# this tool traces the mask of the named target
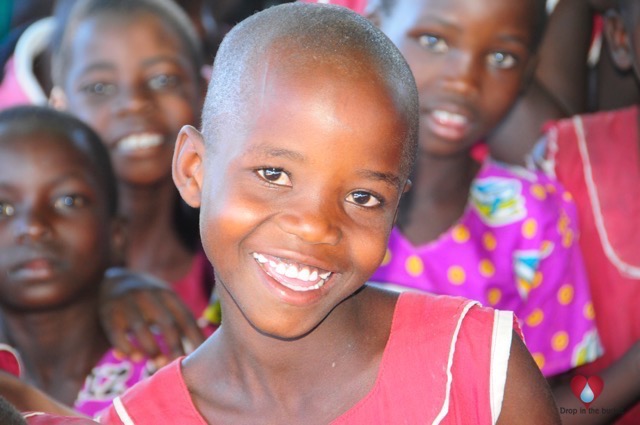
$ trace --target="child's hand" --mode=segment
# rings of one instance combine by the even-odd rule
[[[107,272],[101,288],[100,315],[102,324],[113,347],[124,355],[138,360],[144,356],[154,359],[157,366],[161,366],[193,349],[202,343],[204,339],[203,335],[191,313],[183,304],[176,294],[163,282],[147,274],[133,272],[123,268],[112,268]],[[159,335],[166,346],[161,348],[158,344],[158,339],[154,334]]]

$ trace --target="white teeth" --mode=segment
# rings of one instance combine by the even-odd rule
[[[312,267],[306,266],[299,266],[292,264],[268,259],[260,253],[254,252],[252,255],[255,260],[261,264],[268,264],[271,269],[276,273],[291,279],[297,279],[303,282],[317,282],[316,284],[310,287],[304,287],[282,282],[281,283],[291,289],[298,291],[306,291],[320,288],[331,275],[331,272],[324,272],[320,274],[318,270]]]
[[[432,115],[439,121],[445,124],[449,124],[462,125],[466,124],[468,120],[466,117],[462,115],[441,110],[435,110]]]
[[[138,149],[144,149],[153,147],[158,146],[163,143],[163,137],[158,134],[152,134],[145,133],[141,134],[135,134],[128,136],[124,138],[118,142],[118,150],[125,151],[130,151]]]

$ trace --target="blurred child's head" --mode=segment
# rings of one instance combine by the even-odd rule
[[[372,18],[399,48],[406,58],[414,74],[420,95],[421,120],[420,149],[435,155],[450,155],[469,150],[470,146],[490,133],[505,116],[515,102],[533,69],[534,55],[543,33],[546,15],[545,0],[377,0]]]
[[[85,0],[76,3],[61,21],[54,37],[53,75],[55,86],[52,95],[54,105],[67,110],[80,118],[95,129],[109,148],[118,178],[121,182],[137,185],[154,184],[159,181],[170,181],[170,165],[175,139],[182,125],[196,123],[200,112],[204,85],[201,76],[202,59],[199,41],[189,19],[179,7],[170,0]]]
[[[212,262],[221,288],[221,298],[231,302],[257,331],[282,338],[296,338],[313,329],[336,306],[364,284],[382,260],[399,201],[412,166],[417,141],[418,111],[416,87],[406,61],[390,41],[367,20],[341,7],[298,4],[272,7],[240,23],[228,34],[218,50],[203,114],[203,134],[185,126],[178,139],[174,161],[174,179],[183,197],[191,206],[200,207],[200,225],[204,249]]]
[[[95,295],[105,270],[110,266],[113,250],[119,238],[116,216],[117,202],[115,180],[107,151],[94,131],[78,120],[64,113],[41,107],[20,107],[0,112],[0,252],[0,303],[2,307],[21,311],[60,308],[82,297]]]
[[[617,0],[617,8],[610,10],[606,17],[604,32],[609,44],[614,63],[622,72],[634,72],[636,78],[640,83],[640,1],[636,0]]]

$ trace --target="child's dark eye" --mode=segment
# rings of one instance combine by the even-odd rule
[[[15,208],[10,203],[6,202],[1,202],[0,200],[0,218],[9,217],[13,216],[15,212]]]
[[[377,197],[368,192],[362,191],[356,191],[349,194],[346,199],[348,203],[349,202],[361,206],[369,208],[378,207],[376,206],[382,205],[382,201]]]
[[[290,187],[292,184],[288,174],[281,169],[277,168],[264,168],[256,170],[256,172],[260,178],[272,184],[280,186],[286,186]]]
[[[431,34],[424,34],[418,37],[418,41],[420,45],[428,50],[438,53],[446,52],[448,48],[447,42],[442,38]]]
[[[87,205],[87,199],[83,196],[79,195],[64,195],[54,200],[54,207],[57,209],[62,209],[81,208]]]
[[[81,90],[86,93],[94,95],[104,96],[108,96],[112,95],[116,92],[116,88],[115,84],[108,83],[104,82],[98,82],[96,83],[88,84],[82,87]]]
[[[149,87],[153,90],[161,90],[176,87],[178,83],[178,77],[174,75],[163,74],[159,74],[150,78],[148,82]]]
[[[490,65],[502,69],[508,69],[512,68],[516,65],[517,61],[514,55],[508,53],[502,52],[495,52],[487,55],[487,60]]]

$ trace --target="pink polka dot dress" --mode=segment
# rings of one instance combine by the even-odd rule
[[[463,296],[497,309],[514,311],[520,321],[527,345],[545,376],[552,376],[592,361],[601,355],[601,347],[595,325],[594,314],[582,257],[578,246],[577,213],[571,197],[558,182],[540,173],[487,160],[473,182],[467,208],[459,222],[436,240],[421,246],[415,246],[395,227],[391,233],[387,252],[381,266],[370,281],[394,289]]]

